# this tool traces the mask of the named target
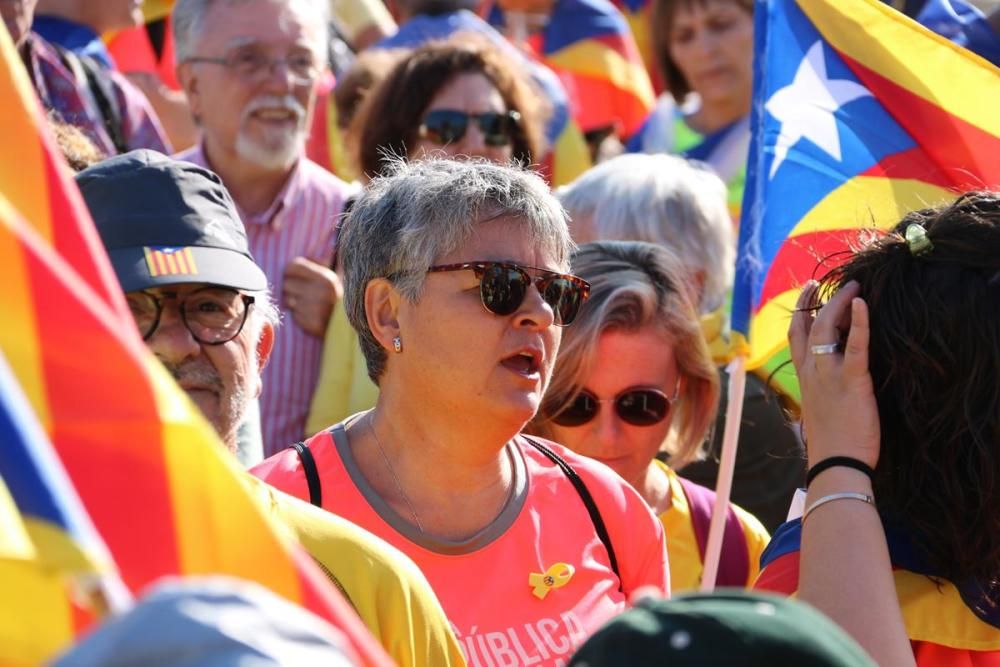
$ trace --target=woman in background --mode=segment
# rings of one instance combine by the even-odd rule
[[[715,417],[719,394],[718,373],[708,354],[690,298],[691,286],[673,256],[662,247],[639,242],[601,242],[583,245],[572,258],[572,269],[591,284],[591,295],[572,328],[567,330],[541,410],[529,426],[531,431],[561,443],[580,454],[602,461],[633,486],[663,523],[668,540],[672,587],[677,591],[696,589],[701,578],[708,525],[715,499],[714,492],[679,477],[674,470],[698,458]],[[758,520],[741,508],[731,505],[717,585],[748,587],[757,575],[759,558],[770,537]]]

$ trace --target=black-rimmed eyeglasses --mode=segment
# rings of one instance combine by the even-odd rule
[[[160,322],[165,300],[176,299],[181,320],[196,341],[208,345],[220,345],[234,339],[243,330],[251,305],[255,302],[253,297],[228,288],[207,287],[187,293],[180,298],[177,293],[165,292],[160,296],[144,291],[129,292],[125,296],[132,315],[144,340],[148,340],[156,330]]]

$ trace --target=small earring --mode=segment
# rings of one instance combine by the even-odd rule
[[[400,336],[394,337],[392,342],[393,344],[393,348],[396,353],[400,353],[402,350],[402,342]]]

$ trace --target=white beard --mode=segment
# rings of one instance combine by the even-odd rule
[[[237,154],[240,158],[270,171],[278,171],[286,169],[292,165],[299,156],[303,154],[305,145],[305,134],[300,127],[287,131],[271,131],[264,141],[252,137],[242,129],[237,133],[235,148]]]
[[[261,95],[253,100],[243,111],[239,131],[236,138],[235,149],[238,156],[247,161],[270,171],[280,171],[289,168],[305,150],[307,110],[291,95],[285,96]],[[251,134],[246,128],[256,110],[269,107],[287,109],[293,113],[297,121],[293,126],[286,128],[261,128],[261,134]]]

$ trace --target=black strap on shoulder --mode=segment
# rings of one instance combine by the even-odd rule
[[[308,486],[311,504],[322,508],[322,495],[321,482],[313,455],[308,446],[302,440],[293,444],[291,447],[294,448],[301,462]]]
[[[548,447],[530,437],[525,436],[526,440],[534,447],[553,462],[563,472],[573,485],[584,504],[589,514],[597,534],[607,551],[611,568],[619,580],[619,592],[623,591],[622,584],[622,578],[620,573],[616,556],[604,522],[596,503],[585,484],[572,466]]]

